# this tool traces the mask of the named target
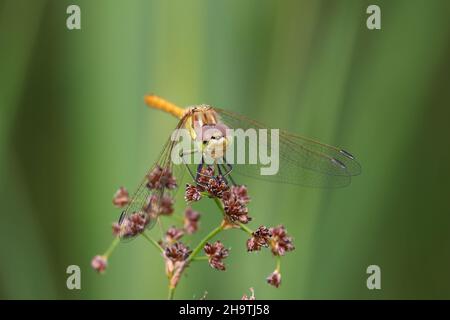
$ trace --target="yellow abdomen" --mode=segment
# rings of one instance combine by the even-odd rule
[[[165,112],[169,113],[176,117],[180,119],[182,118],[185,112],[185,110],[168,101],[165,100],[155,95],[146,95],[144,98],[145,103],[150,107],[161,110]]]

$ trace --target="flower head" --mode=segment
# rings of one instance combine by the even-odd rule
[[[161,189],[166,188],[170,190],[177,188],[176,180],[169,168],[162,168],[157,164],[152,171],[147,175],[148,183],[147,181],[147,186],[150,190],[157,189]]]
[[[159,215],[159,214],[164,215],[168,215],[172,214],[174,210],[173,205],[174,205],[174,201],[172,197],[168,195],[165,195],[161,196],[157,194],[153,194],[148,197],[147,203],[143,209],[146,212],[152,217],[155,217]]]
[[[184,235],[184,231],[181,229],[177,229],[176,227],[172,226],[167,230],[165,235],[165,239],[167,243],[173,243],[178,240]]]
[[[150,222],[150,218],[148,214],[144,212],[134,212],[134,213],[124,218],[121,224],[115,223],[113,225],[113,234],[122,238],[126,238],[133,237],[143,232],[149,223]]]
[[[258,251],[263,247],[268,247],[270,239],[272,235],[271,231],[266,227],[264,226],[260,226],[259,228],[252,233],[252,237],[247,241],[247,251],[251,252],[252,251]]]
[[[248,203],[249,199],[246,191],[246,187],[242,186],[232,186],[229,191],[223,193],[222,199],[224,206],[224,210],[229,220],[232,222],[238,221],[245,224],[252,220],[248,215],[248,209],[246,206]]]
[[[204,247],[204,251],[209,258],[209,263],[212,268],[223,271],[225,270],[225,266],[222,260],[226,258],[229,254],[229,250],[225,248],[221,242],[220,241],[216,241],[213,245],[206,243]]]
[[[275,270],[274,272],[269,275],[266,279],[267,282],[271,285],[277,288],[278,288],[281,283],[281,275],[278,270]]]
[[[120,187],[116,192],[114,195],[113,199],[113,203],[117,208],[121,208],[127,205],[130,201],[129,194],[127,190],[123,187]]]
[[[288,236],[287,232],[283,225],[278,225],[280,226],[270,228],[270,231],[272,235],[270,244],[271,246],[272,253],[277,256],[283,256],[286,252],[294,250],[295,248],[292,241],[292,237]]]
[[[165,249],[163,254],[165,261],[166,273],[170,280],[170,285],[174,287],[176,286],[184,269],[186,266],[186,260],[189,256],[192,251],[186,246],[180,242],[176,242],[167,246]]]
[[[97,255],[92,259],[91,264],[92,268],[97,271],[97,272],[102,273],[106,270],[107,266],[107,257],[105,256]]]
[[[222,197],[224,193],[225,192],[229,190],[229,187],[226,182],[221,175],[218,175],[218,176],[210,178],[207,184],[206,189],[211,196],[213,197],[222,198]]]
[[[203,166],[198,175],[197,179],[196,179],[198,191],[205,191],[210,179],[214,177],[214,167],[212,166]]]
[[[120,236],[121,234],[122,227],[121,226],[118,222],[114,222],[112,225],[112,234],[115,236]]]
[[[166,247],[164,253],[165,258],[173,262],[177,262],[186,260],[191,252],[187,246],[180,242],[175,242],[175,243]]]
[[[243,185],[237,185],[231,187],[231,191],[239,200],[239,201],[245,205],[246,205],[250,202],[250,198],[248,195],[247,187]]]
[[[195,233],[198,229],[198,226],[200,217],[200,213],[196,211],[194,211],[191,207],[187,207],[185,211],[184,218],[184,229],[187,234],[191,234]]]
[[[190,184],[186,184],[185,195],[185,199],[187,202],[191,202],[198,201],[201,199],[201,194],[199,190],[196,186]]]
[[[245,293],[241,299],[242,300],[255,300],[255,296],[254,289],[252,288],[249,289],[251,293],[250,297],[249,295],[248,297]]]

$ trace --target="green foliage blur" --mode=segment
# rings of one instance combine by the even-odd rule
[[[450,87],[450,2],[446,0],[302,1],[248,0],[215,1],[5,0],[0,1],[0,188],[1,202],[0,239],[0,299],[165,299],[168,292],[161,255],[142,238],[120,245],[110,259],[106,274],[98,275],[90,268],[90,258],[105,251],[112,239],[111,224],[121,213],[111,205],[112,194],[122,185],[133,191],[157,157],[177,121],[172,116],[144,107],[143,95],[153,92],[183,106],[206,103],[240,113],[265,123],[348,149],[358,157],[364,171],[346,189],[311,189],[238,178],[248,185],[251,197],[250,214],[254,219],[250,226],[284,224],[295,239],[296,250],[282,259],[282,286],[276,290],[264,282],[276,265],[268,251],[248,255],[245,249],[246,234],[233,229],[219,237],[231,250],[226,273],[213,270],[205,263],[195,262],[186,272],[174,297],[198,300],[207,290],[209,299],[239,299],[254,286],[257,299],[337,299],[450,298],[450,145]],[[195,208],[202,212],[200,238],[221,220],[213,204],[206,201]],[[373,31],[366,29],[367,5],[379,4],[382,14],[382,29]],[[82,30],[66,30],[66,8],[70,4],[80,5]],[[368,290],[366,268],[373,263],[382,269],[382,290]],[[82,271],[81,290],[66,289],[67,265],[79,265]]]

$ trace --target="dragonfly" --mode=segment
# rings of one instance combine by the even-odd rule
[[[361,173],[361,166],[353,155],[346,150],[319,142],[287,131],[279,130],[278,139],[279,169],[277,173],[272,175],[261,175],[262,163],[231,164],[225,157],[227,149],[231,147],[227,129],[240,129],[244,131],[252,129],[258,134],[268,129],[267,125],[233,112],[208,105],[198,105],[182,108],[156,95],[146,95],[145,102],[149,107],[163,111],[172,115],[179,119],[173,135],[166,142],[158,159],[150,169],[132,197],[129,203],[120,216],[119,225],[130,223],[133,219],[142,221],[141,227],[150,228],[167,205],[173,202],[178,186],[187,168],[191,179],[198,183],[203,169],[207,164],[202,160],[207,157],[212,160],[215,171],[235,185],[233,177],[234,173],[270,182],[277,182],[310,187],[332,188],[348,186],[352,177]],[[193,167],[185,163],[174,164],[173,154],[180,129],[186,130],[192,138],[194,148],[188,153],[197,153],[201,160],[198,165]],[[182,159],[187,154],[179,154]],[[121,236],[127,238],[127,232]],[[268,152],[274,151],[269,148]]]

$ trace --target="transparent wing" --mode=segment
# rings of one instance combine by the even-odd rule
[[[140,214],[148,220],[145,224],[145,228],[149,229],[153,227],[158,217],[161,212],[160,208],[164,207],[165,203],[172,201],[173,202],[178,189],[179,183],[183,180],[185,168],[183,165],[174,165],[171,159],[171,154],[176,140],[176,136],[173,142],[170,137],[165,144],[163,149],[158,159],[145,176],[135,192],[132,196],[130,202],[122,213],[119,219],[119,225],[123,225],[133,215]],[[176,180],[176,186],[168,189],[162,181],[163,177],[162,175],[155,182],[159,183],[162,187],[150,189],[148,186],[148,175],[158,167],[171,173]],[[183,126],[186,118],[182,118],[175,129],[177,129]],[[129,239],[135,236],[123,235],[121,239]]]
[[[348,185],[351,180],[351,176],[358,175],[361,170],[360,166],[355,157],[345,150],[324,144],[304,137],[280,130],[279,133],[279,169],[277,174],[273,175],[261,175],[261,168],[267,166],[260,163],[254,164],[237,164],[233,166],[233,172],[258,179],[276,182],[280,182],[298,185],[316,187],[342,187]],[[246,130],[251,128],[256,129],[259,142],[260,133],[259,129],[268,129],[268,127],[256,121],[240,115],[222,109],[214,108],[224,124],[230,128]],[[269,137],[268,149],[267,151],[270,156],[272,150]]]

